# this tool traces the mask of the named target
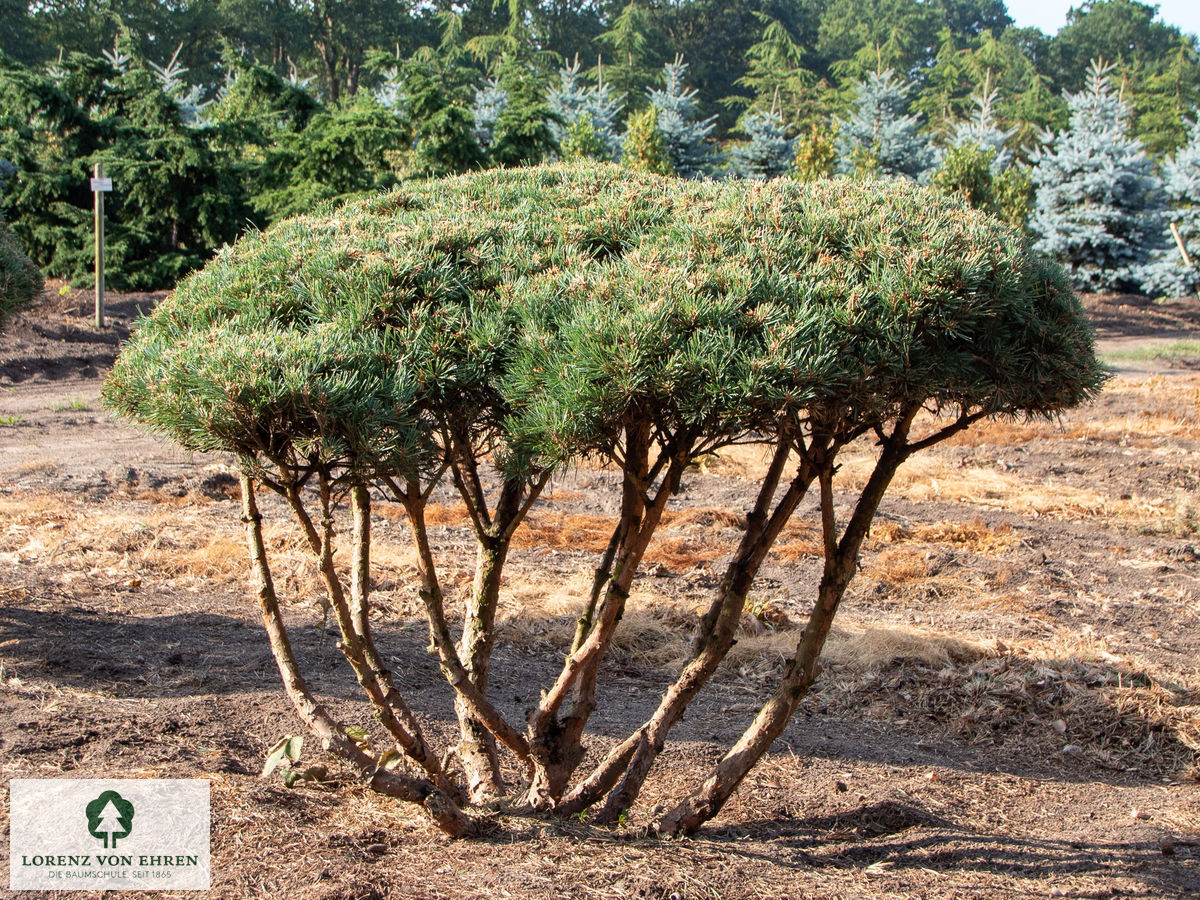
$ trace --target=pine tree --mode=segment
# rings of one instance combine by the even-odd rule
[[[1144,287],[1150,293],[1169,296],[1183,296],[1200,290],[1200,118],[1189,123],[1187,143],[1162,166],[1163,181],[1169,208],[1167,219],[1174,223],[1191,262],[1191,267],[1186,265],[1172,234],[1163,237],[1164,245],[1156,249],[1145,274]]]
[[[705,174],[714,164],[714,154],[707,140],[716,125],[716,115],[702,120],[695,120],[697,90],[684,86],[687,64],[678,59],[664,66],[664,89],[648,91],[651,103],[658,111],[657,127],[663,138],[673,167],[681,177],[690,178]]]
[[[1089,82],[1081,91],[1064,95],[1070,112],[1070,128],[1055,135],[1047,147],[1034,154],[1035,207],[1031,222],[1037,248],[1063,262],[1076,288],[1090,291],[1140,291],[1145,268],[1155,247],[1162,246],[1165,229],[1162,184],[1139,141],[1128,135],[1130,107],[1113,89],[1108,76],[1112,68],[1097,61],[1091,65]]]
[[[856,85],[853,110],[846,119],[837,119],[838,131],[836,140],[837,172],[860,174],[866,169],[873,169],[877,175],[900,175],[919,180],[928,173],[933,161],[933,152],[927,137],[919,132],[920,117],[907,114],[907,95],[913,86],[912,82],[904,84],[896,80],[891,70],[870,73]]]
[[[763,180],[778,177],[788,172],[792,165],[795,157],[793,142],[787,138],[781,117],[776,112],[752,112],[743,118],[742,129],[750,138],[749,142],[735,147],[731,153],[733,170],[739,177]]]

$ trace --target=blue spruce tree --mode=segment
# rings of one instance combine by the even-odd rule
[[[766,112],[754,111],[744,117],[741,128],[750,138],[749,142],[736,146],[731,153],[733,170],[738,177],[765,180],[781,176],[790,170],[795,156],[793,142],[787,138],[781,117],[773,111]]]
[[[839,173],[902,176],[923,181],[934,163],[934,153],[928,137],[920,132],[920,117],[907,114],[909,93],[913,84],[898,82],[890,69],[869,74],[857,85],[853,110],[847,119],[836,119],[838,129],[835,144],[837,159],[836,168]]]
[[[397,116],[402,117],[406,114],[407,108],[402,75],[397,66],[393,66],[380,71],[381,81],[371,92],[372,96],[379,105],[391,111]]]
[[[1151,253],[1162,245],[1166,228],[1162,184],[1139,141],[1128,135],[1129,107],[1109,83],[1109,67],[1093,61],[1088,82],[1080,92],[1064,94],[1070,114],[1069,129],[1054,135],[1048,146],[1034,154],[1035,208],[1029,227],[1036,237],[1036,248],[1061,261],[1067,268],[1074,286],[1081,291],[1141,291]]]
[[[707,139],[715,127],[717,116],[701,120],[695,119],[697,90],[683,86],[688,65],[677,57],[675,61],[664,66],[664,89],[648,91],[651,103],[658,111],[657,126],[666,144],[668,155],[677,174],[685,178],[698,177],[710,170],[716,163],[715,155]]]
[[[1163,180],[1169,209],[1167,217],[1170,223],[1174,223],[1191,263],[1186,265],[1173,234],[1163,238],[1167,245],[1155,250],[1145,274],[1144,289],[1149,293],[1174,297],[1200,291],[1200,118],[1189,123],[1187,143],[1162,165]]]
[[[195,126],[202,124],[203,109],[207,104],[202,102],[203,88],[198,85],[187,85],[182,76],[189,70],[178,62],[178,57],[183,48],[181,43],[166,66],[159,66],[152,62],[148,63],[149,68],[159,81],[162,90],[175,104],[179,112],[181,121],[186,125]]]
[[[488,79],[483,86],[476,90],[474,102],[474,131],[476,139],[485,151],[492,144],[494,128],[508,102],[508,93],[499,83],[498,79]]]
[[[559,70],[560,84],[552,89],[549,96],[550,107],[562,120],[562,124],[551,121],[550,126],[557,142],[562,146],[567,145],[569,133],[576,135],[585,130],[592,136],[600,155],[609,160],[615,160],[620,156],[621,141],[615,130],[615,124],[625,97],[613,97],[608,86],[602,83],[595,86],[585,86],[579,74],[579,64],[577,59],[573,65]]]
[[[1012,153],[1005,145],[1017,129],[1004,130],[1000,128],[996,121],[992,110],[999,91],[985,87],[982,93],[974,97],[976,108],[975,114],[971,119],[957,124],[951,134],[949,143],[953,147],[977,146],[986,151],[990,149],[994,154],[992,166],[994,172],[1003,172],[1012,162]]]

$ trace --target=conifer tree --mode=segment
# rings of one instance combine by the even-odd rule
[[[1081,91],[1064,95],[1070,112],[1070,128],[1055,135],[1048,146],[1034,154],[1035,207],[1031,222],[1037,248],[1064,263],[1076,289],[1091,291],[1140,291],[1152,250],[1162,245],[1165,230],[1163,186],[1140,142],[1128,135],[1130,108],[1109,82],[1110,67],[1097,60],[1091,65],[1089,82]]]
[[[714,154],[707,140],[716,125],[716,115],[702,120],[695,119],[697,90],[685,86],[684,79],[688,67],[680,58],[664,66],[664,88],[649,91],[650,103],[658,110],[657,127],[664,140],[671,163],[677,174],[685,178],[697,177],[706,173],[714,164]]]
[[[974,146],[993,153],[992,166],[997,172],[1007,169],[1012,161],[1012,154],[1005,145],[1015,132],[1014,128],[1007,130],[1000,128],[995,118],[994,111],[999,92],[985,84],[984,90],[973,97],[976,109],[974,115],[969,119],[956,124],[951,134],[950,143],[952,147]]]
[[[969,53],[960,47],[957,37],[946,27],[939,33],[939,47],[924,81],[924,85],[912,104],[913,111],[925,117],[934,131],[943,132],[951,123],[965,116],[970,107],[971,82]]]
[[[837,118],[837,171],[841,173],[861,173],[864,168],[873,169],[877,175],[900,175],[919,180],[926,175],[933,161],[933,152],[927,137],[919,132],[920,122],[919,116],[907,114],[907,96],[914,84],[898,82],[891,70],[870,73],[856,85],[853,109],[846,119]]]
[[[492,143],[495,125],[508,102],[508,93],[499,83],[497,79],[492,78],[485,81],[483,85],[476,90],[473,109],[474,123],[474,134],[482,149],[488,150]]]
[[[804,138],[796,140],[796,156],[793,164],[795,176],[798,180],[809,182],[832,175],[836,161],[835,139],[836,135],[836,119],[828,130],[822,131],[815,122],[810,125],[809,133]]]
[[[747,143],[736,146],[731,153],[733,170],[738,177],[762,180],[778,177],[788,172],[792,165],[795,157],[793,142],[787,138],[781,117],[776,112],[752,112],[743,118],[742,129],[751,138]]]
[[[17,243],[16,239],[0,214],[0,331],[2,331],[6,320],[18,307],[29,302],[41,291],[43,284],[41,273]]]
[[[570,160],[588,159],[603,160],[612,160],[609,148],[597,133],[590,118],[582,115],[568,126],[560,142],[560,152],[563,159]]]
[[[1187,143],[1162,165],[1162,176],[1168,204],[1167,220],[1175,225],[1192,265],[1185,264],[1173,233],[1163,237],[1164,246],[1155,249],[1144,280],[1144,288],[1150,293],[1169,296],[1183,296],[1200,290],[1200,118],[1189,123]]]
[[[931,184],[945,193],[961,197],[973,207],[989,212],[1011,225],[1023,229],[1029,217],[1032,198],[1032,184],[1028,167],[1023,165],[1012,165],[1000,172],[996,165],[996,151],[969,142],[951,148],[945,153],[931,176]]]
[[[265,158],[259,178],[259,189],[253,201],[257,209],[269,220],[310,211],[321,201],[344,197],[357,192],[385,189],[396,182],[391,158],[396,148],[404,146],[406,135],[403,126],[393,113],[380,105],[364,90],[353,103],[332,107],[314,116],[302,132],[284,134]]]
[[[804,50],[784,22],[756,10],[754,14],[763,27],[760,40],[748,49],[746,55],[746,74],[738,79],[736,84],[749,89],[761,104],[770,101],[772,108],[778,109],[786,124],[794,127],[811,115],[815,93],[812,89],[816,79],[814,73],[804,65]]]
[[[179,63],[179,55],[183,48],[181,43],[166,66],[160,66],[152,62],[148,62],[149,69],[159,79],[162,92],[175,102],[182,122],[187,125],[196,125],[201,123],[203,110],[206,105],[202,100],[203,90],[199,85],[188,85],[182,76],[189,70]]]
[[[1167,63],[1158,71],[1146,75],[1132,94],[1131,101],[1136,111],[1135,127],[1137,136],[1143,141],[1148,152],[1157,157],[1162,157],[1181,147],[1188,139],[1186,115],[1200,104],[1200,49],[1190,36],[1180,35],[1177,46]]]
[[[381,81],[371,92],[374,99],[379,105],[399,116],[404,117],[406,109],[403,80],[398,66],[391,66],[380,71]]]
[[[421,174],[439,176],[480,167],[486,160],[475,134],[474,103],[478,71],[467,64],[468,54],[463,42],[461,17],[448,11],[441,16],[445,27],[438,50],[424,48],[400,66],[399,79],[403,85],[404,112],[412,139],[414,168]]]
[[[612,62],[605,61],[605,66],[616,89],[634,102],[647,90],[653,79],[653,67],[650,60],[651,48],[658,42],[650,11],[637,0],[631,0],[614,20],[610,29],[597,37],[597,42],[609,50]]]
[[[550,107],[543,78],[533,67],[531,61],[521,56],[510,56],[501,61],[496,87],[505,96],[492,127],[491,139],[487,149],[492,161],[504,167],[534,164],[555,157],[559,151],[559,143],[552,129],[554,125],[562,125],[559,115]]]
[[[412,804],[452,837],[492,834],[515,815],[622,824],[637,803],[673,730],[728,658],[765,560],[788,528],[813,529],[821,557],[803,630],[740,737],[681,792],[655,790],[647,818],[658,835],[691,834],[719,812],[790,722],[818,678],[818,662],[885,496],[904,462],[983,419],[1055,416],[1093,397],[1105,381],[1082,308],[1061,271],[1009,228],[900,178],[882,184],[688,183],[585,164],[477,173],[457,179],[420,181],[248,235],[177,289],[124,348],[103,390],[106,404],[193,451],[230,453],[241,465],[242,509],[264,627],[288,697],[308,730],[371,790]],[[694,509],[685,481],[698,461],[733,443],[760,442],[770,457],[734,534],[682,665],[635,723],[592,755],[596,711],[622,701],[600,687],[631,592],[639,589],[669,511]],[[510,686],[529,666],[505,670],[497,646],[509,550],[541,539],[528,519],[554,474],[579,459],[601,459],[615,470],[622,494],[606,524],[613,534],[557,651],[564,662],[518,720]],[[435,685],[394,667],[374,628],[372,513],[390,500],[401,507],[417,554],[412,581],[445,684],[435,715],[453,702],[462,738],[453,749],[404,695],[426,697]],[[363,708],[309,689],[312,655],[294,653],[278,564],[292,566],[291,551],[265,539],[263,518],[289,509],[343,638],[336,647],[362,690]],[[463,502],[477,548],[474,584],[450,597],[442,591],[462,557],[426,527],[439,484]],[[866,437],[878,452],[847,477],[842,463]],[[347,725],[373,715],[379,725],[366,748]],[[449,618],[450,598],[463,612],[461,631]],[[259,507],[259,491],[276,493],[280,503]],[[482,804],[503,800],[503,822]],[[326,653],[317,680],[329,683]]]
[[[658,127],[658,109],[653,105],[630,118],[622,146],[621,164],[633,169],[659,175],[671,175],[675,174],[663,135]]]
[[[570,66],[564,66],[559,71],[559,84],[551,90],[548,98],[550,109],[562,120],[550,122],[551,132],[566,154],[566,143],[571,136],[573,155],[615,160],[620,154],[620,139],[615,130],[615,122],[625,98],[612,96],[609,86],[601,82],[593,87],[583,84],[578,59]]]

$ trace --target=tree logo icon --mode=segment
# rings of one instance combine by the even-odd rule
[[[85,807],[89,833],[93,836],[104,841],[104,849],[115,849],[117,840],[127,838],[132,831],[134,812],[133,804],[126,800],[116,791],[109,790],[102,793]]]

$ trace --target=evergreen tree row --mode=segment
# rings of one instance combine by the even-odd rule
[[[757,10],[751,18],[762,39],[746,48],[746,72],[735,81],[749,96],[722,98],[741,114],[730,131],[699,89],[711,60],[693,70],[679,53],[653,72],[647,48],[662,41],[653,11],[630,2],[593,41],[607,52],[590,71],[547,50],[532,10],[513,0],[484,30],[469,11],[441,13],[431,42],[410,52],[368,53],[337,100],[326,82],[228,50],[214,69],[222,78],[215,88],[192,76],[183,45],[161,64],[147,56],[130,28],[98,55],[70,52],[39,68],[0,58],[0,156],[12,171],[0,197],[18,241],[49,275],[83,277],[91,266],[89,170],[102,161],[118,185],[109,200],[110,269],[114,288],[167,287],[238,234],[331,199],[388,187],[399,180],[559,158],[595,158],[680,177],[902,177],[933,184],[1020,227],[1028,225],[1040,248],[1064,261],[1080,289],[1190,291],[1196,280],[1178,247],[1197,255],[1195,96],[1184,73],[1191,55],[1178,54],[1173,109],[1147,104],[1145,90],[1132,90],[1128,59],[1095,62],[1078,88],[1054,95],[1033,69],[1018,78],[1002,17],[949,29],[928,71],[913,73],[902,43],[863,45],[837,67],[837,90],[808,67],[792,22]],[[1056,40],[1094,38],[1101,18],[1127,40],[1138,3],[1106,0],[1081,12]],[[1159,152],[1138,135],[1138,123],[1157,121]]]

